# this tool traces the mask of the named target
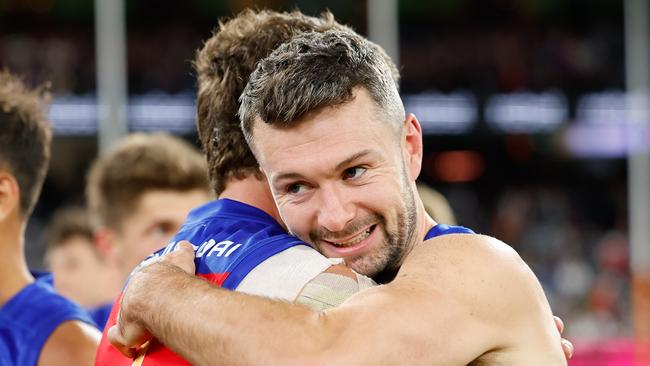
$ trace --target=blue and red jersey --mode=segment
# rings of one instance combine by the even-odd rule
[[[220,199],[204,205],[192,211],[178,233],[167,246],[145,260],[171,252],[181,240],[187,240],[195,245],[195,256],[196,274],[221,287],[234,290],[253,269],[267,259],[274,255],[294,246],[307,244],[288,234],[271,216],[252,206],[228,199]],[[114,306],[103,334],[96,360],[96,366],[123,365],[159,366],[164,365],[189,365],[189,363],[173,352],[154,340],[148,347],[144,355],[134,361],[123,356],[111,346],[106,337],[107,329],[116,323],[116,318],[119,307],[119,298]],[[441,224],[434,227],[427,233],[425,240],[437,236],[454,233],[474,233],[469,229]]]
[[[168,245],[145,260],[173,251],[179,241],[186,240],[195,245],[195,256],[196,274],[221,287],[234,290],[252,269],[270,257],[294,246],[307,244],[288,234],[276,220],[258,208],[237,201],[226,199],[220,199],[208,203],[193,210],[179,231]],[[119,298],[114,306],[104,331],[98,352],[96,366],[103,365],[131,365],[134,361],[123,356],[111,346],[106,337],[106,330],[116,323],[116,318],[119,307]],[[139,361],[141,366],[164,365],[190,365],[182,358],[155,341],[150,344],[143,358]]]

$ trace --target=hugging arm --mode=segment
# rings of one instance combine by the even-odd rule
[[[341,363],[356,365],[385,363],[464,365],[486,353],[513,346],[524,331],[530,333],[529,311],[531,304],[540,308],[541,325],[535,337],[541,364],[566,364],[560,346],[559,333],[555,331],[550,310],[538,304],[544,299],[535,283],[512,255],[495,250],[488,251],[496,260],[503,261],[495,272],[494,260],[486,260],[485,256],[467,256],[463,248],[474,249],[473,239],[462,239],[468,241],[464,246],[438,240],[436,246],[413,252],[404,264],[397,278],[390,284],[367,290],[355,295],[340,307],[319,312],[298,305],[222,290],[169,265],[155,264],[139,272],[132,280],[136,288],[128,288],[122,303],[125,312],[121,328],[112,328],[111,337],[114,342],[129,345],[129,323],[148,328],[159,340],[194,364],[205,365],[220,362],[225,365],[273,364],[324,364]],[[150,282],[159,286],[136,286]]]

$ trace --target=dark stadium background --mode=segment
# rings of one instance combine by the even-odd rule
[[[404,0],[399,2],[399,64],[402,76],[401,88],[407,107],[417,105],[420,117],[425,123],[425,164],[421,179],[446,195],[460,223],[503,240],[517,249],[542,281],[555,313],[568,323],[567,336],[576,343],[632,336],[629,295],[627,173],[625,147],[614,122],[621,111],[621,94],[625,87],[624,62],[623,7],[620,1],[556,0],[448,0],[430,1]],[[328,7],[338,19],[365,35],[367,26],[366,1],[209,1],[130,0],[126,2],[128,91],[131,100],[174,100],[191,107],[194,86],[191,60],[219,19],[251,6],[290,10],[296,8],[314,16]],[[56,102],[70,98],[87,102],[96,96],[95,53],[93,1],[68,0],[0,0],[0,65],[24,75],[32,84],[51,80]],[[79,125],[57,128],[50,172],[29,230],[28,256],[32,266],[41,266],[42,227],[57,206],[82,201],[85,170],[98,151],[93,118]],[[173,126],[148,126],[146,121],[131,129],[171,129],[196,142],[190,115]],[[451,117],[463,115],[470,121],[445,124],[445,112]],[[590,119],[601,111],[607,116],[603,122]],[[538,117],[548,112],[549,119]],[[421,106],[434,105],[433,110]]]

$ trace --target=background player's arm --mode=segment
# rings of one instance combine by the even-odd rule
[[[43,366],[74,365],[93,365],[98,345],[101,335],[97,329],[92,326],[80,321],[68,321],[61,324],[50,336],[46,342],[41,352],[38,365]]]
[[[475,249],[488,247],[480,237],[466,235],[454,242],[449,238],[415,248],[394,282],[359,293],[339,307],[321,312],[315,312],[301,306],[221,290],[169,266],[155,265],[138,273],[131,284],[141,284],[128,289],[123,307],[136,307],[138,311],[127,311],[131,322],[143,324],[164,343],[194,364],[201,365],[214,364],[216,359],[226,365],[265,364],[379,364],[421,364],[464,365],[485,353],[516,346],[520,337],[533,346],[527,357],[540,365],[565,364],[560,345],[559,333],[555,332],[552,318],[537,283],[510,252],[495,250],[477,253]],[[164,286],[166,294],[156,293]],[[160,286],[145,286],[148,281]]]

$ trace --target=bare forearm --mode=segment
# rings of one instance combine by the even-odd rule
[[[313,355],[324,355],[329,343],[326,333],[322,327],[324,320],[321,315],[298,305],[278,302],[219,289],[205,281],[187,274],[170,266],[157,265],[151,267],[141,275],[155,276],[157,286],[147,288],[147,296],[137,296],[143,300],[136,303],[138,320],[159,340],[193,364],[200,365],[217,364],[234,365],[302,363]]]

